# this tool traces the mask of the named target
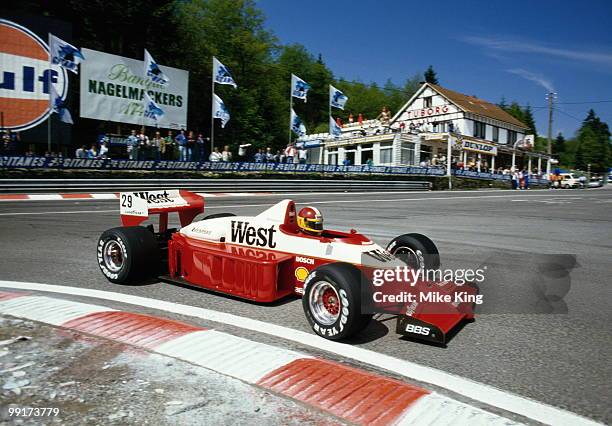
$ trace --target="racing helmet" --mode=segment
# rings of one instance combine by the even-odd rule
[[[313,207],[303,207],[299,212],[297,216],[297,224],[300,229],[307,233],[319,234],[323,232],[323,219],[322,215],[318,209]]]

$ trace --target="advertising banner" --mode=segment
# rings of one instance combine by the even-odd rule
[[[187,125],[188,71],[160,65],[160,69],[168,78],[168,83],[164,85],[155,82],[149,77],[144,77],[144,61],[109,54],[84,48],[81,53],[88,59],[81,64],[80,93],[80,117],[172,129],[184,129]],[[144,100],[146,92],[162,113],[153,115],[145,114],[146,106]]]

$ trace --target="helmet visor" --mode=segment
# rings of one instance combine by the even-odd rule
[[[308,228],[317,231],[322,231],[323,229],[323,221],[319,219],[320,220],[314,219],[306,219],[306,224]]]

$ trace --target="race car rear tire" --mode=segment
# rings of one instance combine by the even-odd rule
[[[424,235],[415,233],[401,235],[393,239],[386,248],[392,254],[399,256],[406,255],[407,265],[417,270],[426,269],[438,269],[440,265],[440,259],[439,252],[434,242]]]
[[[361,293],[360,288],[362,280],[361,272],[353,265],[342,263],[334,263],[321,266],[310,273],[304,282],[304,294],[302,298],[303,308],[307,319],[314,331],[321,336],[330,340],[341,340],[352,336],[366,328],[373,315],[361,313]]]
[[[160,268],[160,250],[154,235],[149,229],[140,226],[132,227],[119,227],[106,230],[99,238],[97,249],[97,258],[100,269],[107,279],[113,283],[126,284],[136,284],[158,275]]]

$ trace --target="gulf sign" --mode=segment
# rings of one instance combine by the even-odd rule
[[[49,66],[49,46],[32,31],[16,23],[0,18],[0,97],[1,127],[17,131],[26,130],[34,127],[46,120],[50,113],[49,100],[49,83],[53,83],[58,94],[65,100],[68,87],[67,72],[58,65]]]

